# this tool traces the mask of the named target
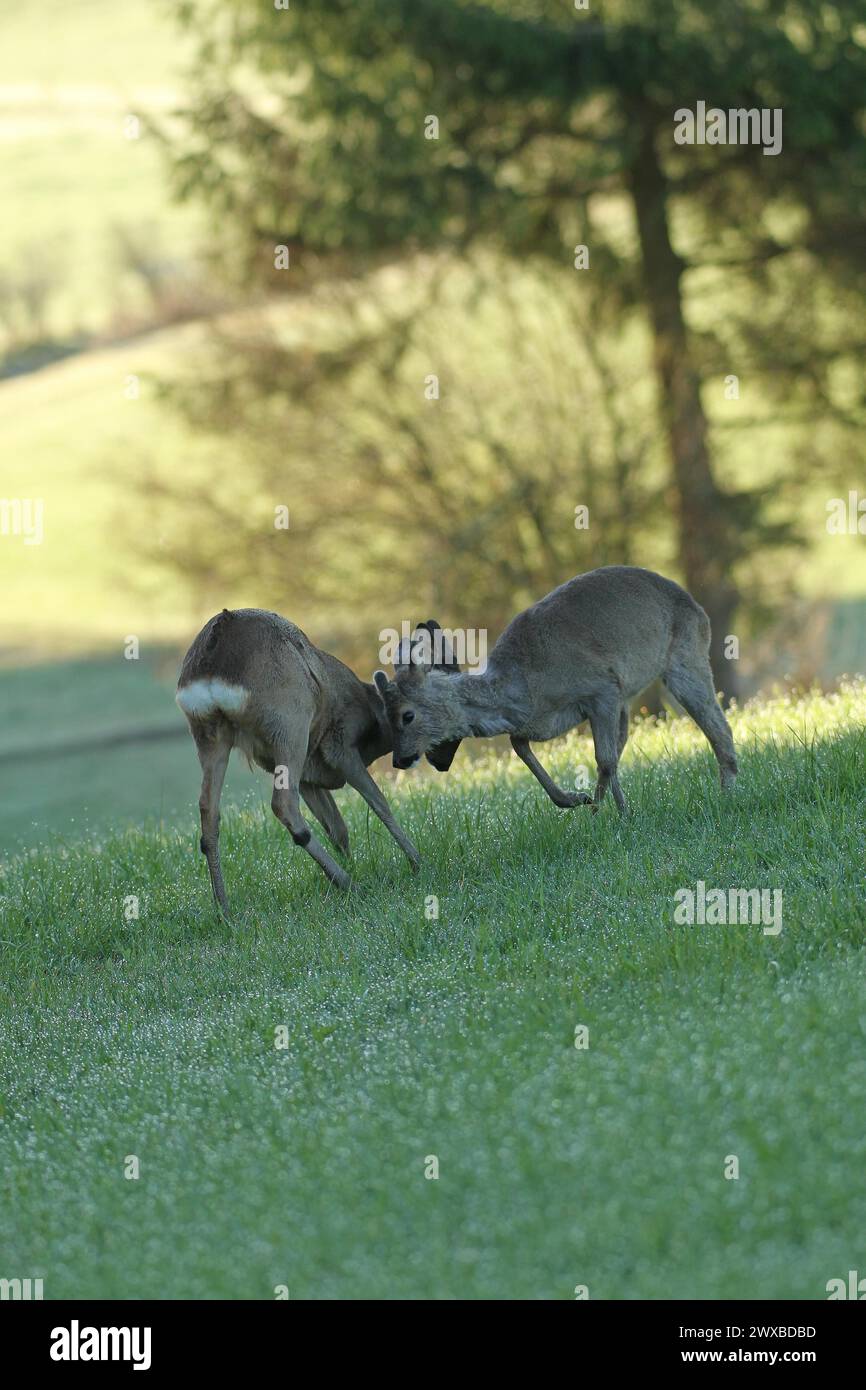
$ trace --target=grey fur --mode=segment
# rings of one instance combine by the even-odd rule
[[[510,734],[512,746],[557,806],[599,805],[609,785],[620,812],[627,805],[618,780],[618,763],[628,735],[628,702],[659,677],[708,737],[718,762],[723,789],[732,786],[738,770],[730,729],[716,698],[709,661],[710,622],[704,610],[676,583],[645,569],[610,565],[573,578],[515,617],[493,647],[486,671],[448,678],[409,664],[397,670],[393,682],[374,677],[385,701],[393,733],[395,764],[407,766],[430,746],[450,739]],[[529,742],[553,739],[589,719],[593,735],[598,775],[595,797],[557,787],[533,754]]]

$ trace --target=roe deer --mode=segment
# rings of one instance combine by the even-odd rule
[[[496,642],[484,673],[464,673],[449,679],[401,660],[392,682],[379,670],[373,678],[385,701],[393,732],[395,766],[411,767],[426,749],[442,740],[509,733],[512,746],[557,806],[600,805],[609,784],[620,813],[626,804],[618,779],[618,763],[628,736],[628,702],[659,676],[708,738],[719,765],[722,788],[731,787],[738,769],[731,732],[715,696],[709,660],[710,623],[705,612],[681,586],[655,573],[636,567],[608,566],[573,578],[515,617]],[[546,741],[590,720],[598,773],[595,797],[558,787],[531,751],[530,740]]]
[[[202,769],[200,849],[206,858],[215,901],[227,917],[228,905],[219,856],[219,803],[229,756],[234,746],[275,777],[271,808],[297,844],[306,849],[333,883],[348,889],[352,881],[307,826],[299,807],[300,795],[336,847],[348,854],[348,831],[330,792],[348,783],[361,794],[417,868],[419,855],[396,821],[385,798],[367,771],[368,764],[392,750],[392,738],[384,705],[374,685],[362,682],[338,659],[314,646],[296,625],[274,613],[257,609],[225,610],[209,620],[193,642],[182,664],[176,699],[187,718]],[[432,748],[427,758],[438,770],[447,771],[460,740]],[[458,670],[452,651],[446,646],[437,670]],[[424,626],[431,634],[438,625],[431,619]]]

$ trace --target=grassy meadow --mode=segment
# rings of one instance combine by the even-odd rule
[[[159,0],[144,5],[112,3],[108,0],[70,0],[52,8],[46,33],[46,12],[37,4],[0,0],[0,43],[6,60],[0,87],[0,140],[3,150],[0,184],[4,204],[16,213],[0,222],[0,279],[39,275],[50,289],[45,326],[62,337],[104,332],[113,320],[140,308],[140,288],[126,272],[118,253],[118,231],[134,234],[144,246],[178,262],[192,257],[203,226],[199,213],[171,202],[162,152],[147,128],[151,117],[163,124],[180,101],[182,68],[189,48],[177,35],[168,7]],[[135,114],[141,123],[138,138],[129,139],[126,119]],[[0,304],[0,349],[6,336]]]
[[[688,719],[637,725],[623,759],[630,814],[557,811],[517,761],[494,750],[460,758],[447,778],[403,775],[393,789],[398,814],[424,854],[417,878],[355,794],[338,793],[352,836],[358,893],[340,897],[264,808],[224,816],[224,868],[237,919],[230,928],[215,917],[192,821],[46,846],[5,861],[0,887],[3,1052],[17,1059],[2,1088],[0,1241],[7,1265],[45,1279],[45,1297],[272,1297],[280,1284],[295,1298],[572,1298],[579,1284],[594,1298],[824,1298],[826,1281],[857,1265],[866,1218],[863,899],[866,685],[850,683],[833,696],[777,697],[733,713],[742,771],[737,793],[723,801],[708,746]],[[674,893],[703,879],[708,886],[782,889],[782,932],[766,936],[760,925],[684,926],[674,923]],[[590,742],[574,735],[544,750],[563,781],[592,763]],[[577,1026],[588,1027],[588,1048],[575,1048]],[[739,1179],[723,1176],[735,1156]]]
[[[373,769],[424,858],[417,877],[354,792],[336,794],[351,833],[357,893],[341,897],[270,815],[268,781],[233,758],[223,800],[223,860],[234,923],[217,918],[198,846],[198,760],[173,700],[178,657],[207,616],[224,605],[280,606],[268,589],[198,573],[187,583],[159,557],[184,540],[187,512],[148,512],[137,481],[168,479],[225,492],[227,511],[250,502],[234,439],[195,431],[160,395],[160,384],[208,369],[221,334],[257,339],[265,319],[280,344],[322,344],[343,321],[338,298],[312,294],[247,305],[203,278],[213,230],[203,211],[174,203],[154,127],[183,99],[185,48],[166,5],[72,0],[53,8],[0,0],[0,38],[8,72],[0,84],[0,197],[15,214],[0,225],[0,497],[44,505],[43,543],[0,535],[0,1277],[44,1278],[45,1298],[272,1298],[280,1285],[294,1298],[553,1298],[725,1298],[824,1298],[827,1281],[863,1264],[866,1055],[864,877],[866,680],[847,679],[834,694],[771,694],[732,712],[742,771],[736,795],[723,801],[709,747],[687,718],[636,723],[623,762],[630,814],[557,811],[507,748],[465,743],[449,776]],[[815,473],[798,495],[797,593],[827,603],[766,658],[744,640],[743,671],[800,678],[799,656],[826,680],[866,668],[866,547],[862,536],[829,536],[825,502],[844,487]],[[795,436],[767,418],[766,432],[725,430],[761,411],[745,371],[742,403],[725,400],[721,381],[704,383],[723,485],[776,487]],[[471,450],[474,415],[511,351],[507,315],[479,347],[479,317],[446,318],[440,342]],[[674,894],[697,884],[783,892],[783,928],[677,925]],[[595,770],[590,739],[575,734],[542,752],[560,781]],[[286,613],[324,647],[355,616],[348,602]],[[563,487],[563,522],[574,541],[573,574],[597,564],[596,534],[573,530],[573,500]],[[407,305],[413,272],[388,267],[372,290],[374,306]],[[710,330],[727,287],[709,285],[697,327]],[[541,298],[531,304],[544,348],[557,344]],[[287,567],[306,564],[302,527],[290,537]],[[521,300],[533,292],[529,265],[509,281]],[[636,563],[657,563],[653,522]],[[171,299],[173,285],[193,287],[186,311]],[[548,445],[526,419],[526,451]],[[140,639],[141,660],[123,659],[130,637]],[[520,380],[502,392],[518,411]]]
[[[150,659],[127,661],[118,656],[73,660],[0,672],[0,761],[3,795],[0,799],[0,858],[49,842],[55,849],[92,836],[150,823],[189,824],[196,814],[200,769],[186,723],[174,703],[175,655],[163,652]],[[262,779],[255,778],[241,761],[233,760],[226,786],[226,805],[259,801],[268,793]],[[146,736],[170,730],[174,736]]]
[[[4,497],[35,497],[43,502],[43,543],[29,546],[16,536],[4,537],[0,550],[0,583],[3,593],[3,639],[14,661],[98,652],[121,652],[127,635],[162,641],[192,637],[195,627],[188,599],[171,577],[140,555],[155,539],[136,526],[136,499],[129,482],[145,460],[157,459],[165,470],[189,467],[207,453],[208,443],[194,442],[180,420],[155,400],[154,380],[199,339],[195,326],[165,331],[134,343],[88,352],[23,377],[0,382],[0,434],[2,438]],[[124,395],[131,376],[139,379],[138,398]]]

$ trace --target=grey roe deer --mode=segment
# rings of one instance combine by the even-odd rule
[[[450,679],[407,662],[397,668],[393,682],[380,670],[373,678],[385,701],[393,730],[395,766],[410,768],[427,748],[445,739],[510,734],[512,746],[557,806],[600,805],[609,784],[619,810],[625,811],[625,799],[618,780],[618,763],[628,736],[628,701],[660,677],[708,738],[719,765],[722,788],[731,787],[738,771],[731,731],[716,699],[709,661],[710,624],[705,612],[682,587],[658,574],[636,567],[609,566],[576,576],[515,617],[495,643],[484,673],[462,673]],[[558,787],[533,754],[529,742],[550,740],[586,720],[590,720],[599,780],[593,798]]]
[[[225,610],[209,620],[193,642],[182,664],[176,699],[187,718],[202,769],[200,849],[206,858],[215,901],[227,916],[228,904],[219,857],[220,798],[231,749],[235,747],[275,777],[271,808],[297,844],[307,850],[332,882],[347,889],[352,881],[308,827],[298,804],[301,796],[334,845],[347,854],[349,847],[348,831],[330,792],[348,783],[361,794],[416,867],[419,854],[396,821],[385,798],[367,770],[368,764],[392,750],[392,737],[383,702],[375,686],[361,681],[338,659],[314,646],[299,627],[275,613],[257,609]],[[427,758],[440,771],[448,770],[459,741],[432,748]],[[438,671],[458,670],[449,646],[443,644]],[[432,636],[437,624],[431,619],[425,626]]]

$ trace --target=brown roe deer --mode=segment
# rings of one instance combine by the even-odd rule
[[[182,664],[176,699],[187,718],[202,769],[200,848],[206,859],[215,900],[225,915],[229,912],[219,853],[220,798],[230,753],[235,746],[274,777],[271,809],[298,845],[306,849],[336,886],[350,888],[350,877],[309,829],[298,804],[301,796],[334,845],[348,854],[349,833],[331,793],[347,783],[358,791],[417,868],[419,854],[394,817],[386,799],[366,769],[368,764],[392,750],[392,737],[384,705],[375,685],[363,682],[338,659],[314,646],[298,626],[277,614],[259,609],[224,610],[209,620],[193,642]],[[451,742],[429,752],[429,760],[439,770],[448,770],[458,742]],[[458,670],[453,655],[446,644],[438,670]],[[431,634],[438,625],[432,620],[423,625]]]

